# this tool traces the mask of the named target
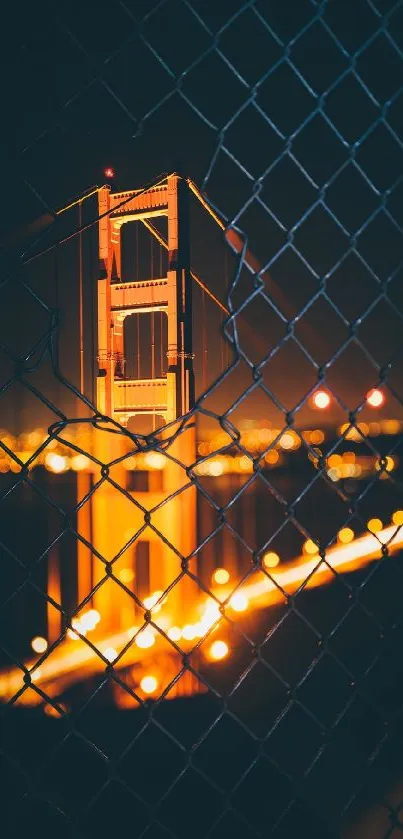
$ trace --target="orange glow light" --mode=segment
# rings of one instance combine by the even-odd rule
[[[233,610],[238,612],[242,612],[246,610],[249,604],[247,599],[241,592],[237,592],[230,598],[229,605]]]
[[[155,692],[158,686],[157,680],[154,676],[150,675],[149,676],[145,676],[141,679],[140,686],[144,693],[151,694]]]
[[[125,567],[120,570],[118,574],[119,579],[124,583],[129,583],[133,581],[134,577],[134,571],[130,568]]]
[[[103,652],[104,657],[110,662],[112,662],[117,658],[118,654],[115,648],[113,647],[107,647]]]
[[[48,647],[48,643],[45,637],[37,636],[32,639],[31,644],[33,651],[39,654],[44,653]]]
[[[115,170],[111,167],[106,167],[104,170],[104,174],[106,178],[110,179],[114,178],[115,174]]]
[[[353,540],[354,538],[354,532],[350,527],[346,527],[341,529],[338,533],[338,538],[339,542],[343,544],[347,544]]]
[[[48,470],[54,473],[58,474],[64,472],[68,467],[68,463],[67,458],[63,456],[53,452],[49,452],[45,458],[45,465]]]
[[[195,628],[192,624],[188,624],[183,627],[182,634],[182,636],[185,640],[190,641],[194,640],[195,636],[196,638],[196,633]]]
[[[220,640],[214,641],[209,650],[209,655],[212,659],[217,661],[221,660],[227,656],[229,651],[228,645],[224,641]]]
[[[162,605],[159,601],[163,595],[162,591],[158,590],[153,593],[149,596],[144,599],[144,606],[147,610],[151,610],[153,614],[160,611]]]
[[[376,388],[372,388],[368,393],[366,399],[367,402],[371,407],[376,408],[382,406],[385,401],[385,397],[382,391]]]
[[[330,396],[326,391],[322,390],[318,390],[313,397],[313,402],[314,406],[318,409],[323,410],[329,407],[330,403]]]
[[[382,521],[378,518],[372,518],[367,522],[367,526],[368,530],[372,533],[377,533],[381,531],[383,527]]]
[[[168,629],[167,634],[170,639],[175,642],[179,641],[182,635],[181,629],[177,626],[173,626]]]
[[[229,573],[226,569],[222,568],[217,568],[213,575],[213,581],[218,584],[222,585],[227,583],[228,582],[230,577]]]
[[[268,464],[273,465],[277,463],[279,459],[279,454],[276,450],[272,449],[268,452],[267,452],[264,459]]]
[[[154,636],[150,630],[145,629],[139,633],[136,637],[135,642],[138,647],[142,649],[148,648],[154,645],[155,641]]]
[[[272,568],[276,567],[279,563],[280,562],[280,558],[277,553],[273,552],[267,552],[263,557],[263,564],[268,568]]]
[[[309,555],[314,555],[318,553],[319,549],[317,545],[311,539],[307,539],[303,546],[303,552]]]

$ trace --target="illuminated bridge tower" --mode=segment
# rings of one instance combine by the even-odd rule
[[[98,349],[99,371],[97,379],[97,407],[101,413],[115,418],[124,424],[132,415],[158,413],[169,422],[187,413],[194,403],[194,386],[192,340],[191,280],[189,263],[188,188],[186,181],[174,173],[163,182],[145,191],[111,193],[108,185],[99,190],[99,242],[100,276],[98,284]],[[155,311],[166,312],[168,324],[168,372],[166,378],[128,380],[121,377],[124,362],[123,327],[125,318],[132,314],[149,313]],[[128,222],[137,222],[159,216],[168,216],[168,277],[139,282],[121,283],[121,226]]]
[[[159,440],[175,431],[175,420],[188,413],[194,403],[194,385],[192,339],[191,277],[189,261],[188,184],[179,175],[173,174],[149,189],[114,193],[106,186],[99,191],[99,249],[100,271],[98,283],[98,368],[96,398],[98,412],[125,425],[131,417],[159,415],[168,423],[174,423],[166,432],[158,432]],[[146,527],[127,553],[114,564],[114,569],[133,563],[134,580],[127,586],[138,594],[136,560],[141,555],[148,565],[149,593],[166,589],[181,572],[181,556],[187,556],[194,550],[196,537],[196,493],[183,468],[167,458],[157,488],[151,472],[149,488],[140,492],[129,490],[128,471],[121,465],[112,466],[110,476],[147,510],[163,505],[151,515],[152,525],[163,534],[169,545],[150,527]],[[105,560],[112,561],[118,554],[123,544],[145,525],[145,513],[106,481],[92,496],[89,513],[85,506],[80,516],[79,531],[85,532]],[[144,222],[157,216],[166,216],[168,232],[168,268],[166,277],[133,282],[121,282],[121,229],[123,224]],[[167,374],[161,378],[131,379],[125,378],[124,341],[125,317],[157,311],[165,313],[167,318]],[[127,595],[114,583],[112,597],[109,580],[107,585],[101,585],[94,597],[94,606],[101,612],[103,627],[114,630],[128,626],[131,603]],[[79,598],[104,577],[104,564],[81,543],[79,549]],[[193,421],[167,449],[171,456],[187,466],[196,460],[195,430]],[[127,450],[121,435],[97,432],[96,455],[102,463],[109,463]],[[169,595],[173,618],[179,620],[179,604],[185,602],[187,585],[186,578]]]

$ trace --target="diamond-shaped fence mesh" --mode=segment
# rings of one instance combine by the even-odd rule
[[[100,4],[73,0],[65,4],[15,4],[2,45],[2,162],[0,430],[0,686],[3,780],[2,836],[121,837],[292,837],[396,839],[403,829],[402,497],[403,381],[403,183],[403,0],[127,0]],[[188,194],[190,263],[159,212],[133,215],[121,231],[121,264],[100,261],[103,239],[136,193],[138,205],[176,184]],[[169,306],[180,312],[173,348]],[[159,300],[175,277],[175,297]]]

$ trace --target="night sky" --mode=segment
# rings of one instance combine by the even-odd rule
[[[20,285],[28,281],[48,307],[61,309],[60,359],[62,370],[75,384],[78,380],[77,321],[77,239],[19,270],[22,249],[32,254],[73,230],[78,223],[75,211],[58,220],[38,243],[32,236],[10,244],[10,234],[42,215],[53,211],[92,185],[102,183],[105,165],[116,168],[115,189],[136,188],[175,168],[194,179],[228,222],[240,230],[272,278],[236,320],[241,349],[253,365],[259,363],[278,345],[278,351],[259,369],[266,392],[259,388],[234,415],[234,420],[255,416],[280,423],[318,379],[318,366],[326,373],[326,384],[343,403],[328,414],[330,422],[344,422],[384,371],[391,386],[383,415],[399,416],[403,377],[401,353],[402,277],[402,88],[403,7],[389,0],[330,0],[322,3],[311,0],[224,1],[130,0],[100,4],[86,0],[59,5],[41,2],[10,10],[11,18],[2,46],[2,240],[2,275],[15,274],[2,289],[3,356],[0,365],[2,383],[13,373],[15,357],[25,354],[48,330],[50,313]],[[192,263],[213,292],[224,301],[238,264],[211,223],[192,202]],[[199,290],[195,288],[195,360],[198,394],[234,357],[219,335],[221,315],[208,300],[205,310],[208,335],[207,371],[202,369],[203,344],[202,303]],[[17,383],[2,398],[2,425],[21,429],[51,422],[54,417]],[[92,298],[96,280],[96,230],[84,234],[87,394],[91,396],[91,352],[94,330]],[[243,360],[205,405],[220,413],[255,379],[248,363]],[[29,380],[68,414],[78,410],[66,389],[54,379],[47,356]],[[257,280],[244,268],[229,298],[235,312],[253,292]],[[308,406],[296,412],[295,424],[317,423],[318,417]],[[126,277],[133,276],[133,245],[126,246]],[[87,201],[85,221],[96,217],[96,202]],[[286,320],[301,313],[290,336]],[[144,271],[150,258],[147,243],[141,260]]]

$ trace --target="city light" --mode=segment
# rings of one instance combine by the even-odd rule
[[[217,603],[210,599],[208,600],[203,609],[202,617],[200,623],[200,625],[206,633],[221,617],[220,609]]]
[[[314,555],[319,553],[319,549],[317,545],[311,539],[307,539],[309,540],[306,540],[303,546],[303,552],[309,555]]]
[[[140,682],[140,686],[142,690],[145,694],[151,694],[156,691],[158,686],[158,682],[156,678],[152,675],[148,675],[143,677]]]
[[[91,609],[87,612],[83,612],[79,617],[72,620],[72,628],[67,630],[68,637],[73,640],[79,640],[79,632],[82,636],[86,636],[88,632],[94,630],[101,618],[100,614],[96,609]]]
[[[72,628],[67,630],[67,635],[73,640],[79,640],[80,635],[76,634],[79,633],[84,636],[87,634],[87,630],[82,624],[80,619],[76,618],[72,620]]]
[[[158,452],[147,452],[144,457],[145,463],[148,467],[152,469],[159,470],[163,469],[166,463],[166,457],[162,453]]]
[[[270,551],[263,555],[263,564],[264,564],[266,568],[275,568],[280,562],[280,558],[278,554]]]
[[[313,403],[314,407],[320,410],[323,410],[329,407],[331,399],[329,395],[326,391],[322,390],[317,390],[313,397]]]
[[[224,467],[221,461],[215,459],[208,462],[209,464],[209,469],[208,474],[212,476],[217,477],[224,473]]]
[[[122,568],[118,573],[118,576],[121,581],[122,582],[126,584],[132,582],[134,578],[134,572],[132,569],[125,567],[126,568]]]
[[[79,619],[81,626],[81,632],[85,631],[86,632],[93,630],[99,622],[101,617],[98,611],[94,609],[92,609],[87,612],[82,614]]]
[[[274,449],[272,449],[268,452],[267,452],[264,458],[266,463],[270,465],[275,465],[279,460],[280,456],[278,452]]]
[[[294,436],[289,432],[285,432],[280,439],[279,443],[282,449],[287,450],[289,450],[295,447],[296,447],[296,442]]]
[[[225,641],[219,640],[214,641],[209,649],[209,657],[213,660],[218,661],[224,659],[228,654],[229,650],[228,646]]]
[[[104,170],[104,175],[107,179],[111,179],[114,178],[115,174],[115,170],[111,167],[106,167]]]
[[[396,511],[395,511],[392,517],[392,519],[393,523],[397,526],[402,526],[403,524],[403,510],[398,510]]]
[[[324,432],[319,429],[315,429],[310,432],[309,437],[309,442],[313,444],[320,444],[324,441],[325,437]]]
[[[343,544],[347,544],[351,542],[354,538],[354,532],[350,527],[346,527],[341,529],[338,533],[337,537],[339,542]]]
[[[135,642],[138,647],[142,649],[150,648],[154,645],[155,641],[154,636],[150,630],[145,629],[139,633],[136,637]]]
[[[218,584],[222,585],[227,583],[228,582],[230,578],[230,574],[229,573],[226,569],[222,568],[217,568],[219,569],[216,569],[212,576],[213,581]]]
[[[264,555],[263,560],[263,565],[265,565],[267,569],[268,568],[276,568],[280,561],[280,558],[278,554],[277,554],[273,551],[269,551]]]
[[[236,592],[230,599],[229,604],[232,609],[237,612],[242,612],[246,610],[249,604],[247,598],[240,592]]]
[[[378,518],[371,518],[367,523],[367,527],[370,532],[372,533],[376,533],[380,532],[383,528],[383,526],[382,521]]]
[[[86,455],[82,454],[76,454],[71,458],[70,465],[73,471],[81,471],[85,469],[88,469],[91,463],[90,459]]]
[[[175,626],[168,628],[167,635],[172,641],[176,642],[180,640],[182,636],[182,633],[179,627]]]
[[[47,650],[48,646],[48,642],[43,636],[37,636],[32,639],[31,643],[31,647],[33,651],[39,654],[43,653]]]
[[[65,471],[68,467],[68,463],[67,458],[63,456],[53,452],[49,452],[45,458],[45,465],[48,470],[54,473],[59,474]]]
[[[163,591],[158,590],[153,593],[149,596],[145,598],[143,602],[144,606],[147,610],[151,610],[154,614],[159,612],[161,608],[162,604],[158,602],[163,595]]]
[[[196,638],[196,633],[195,628],[192,624],[188,624],[183,627],[182,632],[182,636],[185,640],[190,641],[194,640],[195,636]]]
[[[117,658],[118,654],[115,648],[113,647],[108,646],[103,652],[104,657],[111,663]]]
[[[385,397],[382,391],[377,388],[372,388],[368,393],[366,398],[367,404],[372,407],[377,408],[383,405],[385,401]]]

